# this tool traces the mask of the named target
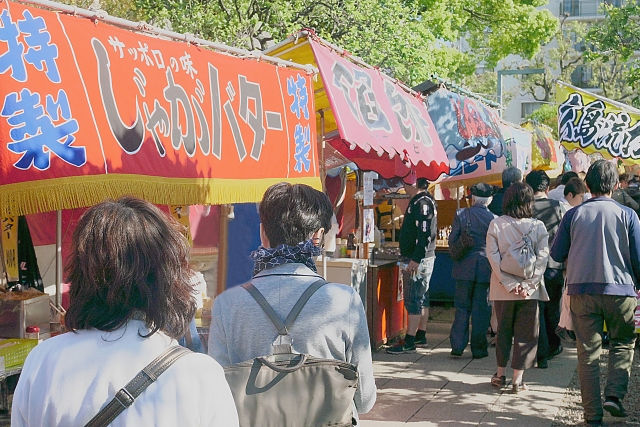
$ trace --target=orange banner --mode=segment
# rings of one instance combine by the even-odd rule
[[[0,2],[0,194],[0,207],[4,213],[20,214],[63,208],[86,206],[122,194],[134,194],[160,204],[212,204],[259,200],[264,190],[273,183],[284,180],[319,185],[316,155],[316,134],[311,77],[306,72],[215,52],[183,42],[166,40],[78,17],[33,8],[9,1]]]

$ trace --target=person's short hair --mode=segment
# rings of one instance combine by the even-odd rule
[[[529,218],[533,217],[533,212],[532,207],[534,199],[534,192],[530,185],[526,184],[527,183],[515,182],[506,190],[503,201],[503,213],[513,218]]]
[[[578,173],[573,171],[569,171],[565,173],[564,173],[561,178],[561,185],[566,185],[569,181],[569,180],[574,178],[579,177]]]
[[[526,183],[530,185],[534,192],[545,192],[549,188],[550,182],[550,178],[544,170],[533,170],[527,175],[525,179]]]
[[[618,173],[615,165],[608,161],[600,159],[594,162],[589,168],[586,177],[586,184],[592,194],[597,195],[610,194],[618,183]]]
[[[429,185],[429,181],[425,178],[418,178],[416,181],[416,187],[419,189],[428,189]]]
[[[510,185],[516,182],[521,182],[523,178],[523,175],[521,170],[514,166],[512,166],[505,169],[502,173],[502,181],[503,189],[507,189]]]
[[[195,290],[190,281],[191,271],[188,263],[189,245],[183,233],[184,227],[151,203],[128,195],[117,200],[106,200],[88,209],[81,217],[73,235],[73,250],[68,260],[67,279],[70,283],[70,305],[65,318],[65,324],[72,331],[93,328],[104,331],[114,331],[133,318],[143,320],[149,330],[145,338],[160,330],[175,339],[184,336],[196,311]]]
[[[625,173],[623,173],[619,175],[619,182],[622,183],[628,183],[630,179],[630,178],[629,174]]]
[[[327,232],[331,229],[331,218],[333,214],[332,204],[325,194],[307,185],[282,182],[271,186],[266,191],[260,204],[259,211],[261,222],[271,247],[275,247],[282,244],[294,246],[311,238],[312,234],[322,228]]]
[[[483,197],[472,195],[471,197],[472,201],[472,205],[481,205],[488,206],[494,198],[491,196],[487,197]]]
[[[585,183],[579,177],[575,177],[568,181],[564,188],[564,196],[571,194],[575,196],[579,194],[586,194],[587,190]]]

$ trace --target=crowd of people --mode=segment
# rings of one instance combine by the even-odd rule
[[[366,314],[360,296],[349,286],[325,282],[317,272],[315,262],[323,244],[325,231],[331,227],[332,205],[325,194],[305,185],[281,183],[268,188],[260,204],[260,247],[251,254],[256,266],[251,283],[225,291],[214,302],[207,355],[174,350],[190,330],[196,306],[186,240],[179,225],[152,204],[132,197],[105,201],[85,211],[73,235],[73,252],[68,262],[71,302],[65,323],[72,332],[42,342],[28,356],[13,398],[12,426],[138,425],[239,426],[247,413],[262,414],[254,398],[272,389],[288,373],[296,372],[309,358],[317,369],[323,359],[345,362],[336,370],[350,382],[348,425],[358,425],[358,414],[368,412],[377,400]],[[592,164],[584,178],[568,171],[552,191],[550,178],[544,171],[534,170],[525,177],[516,167],[504,170],[501,190],[480,182],[470,188],[470,207],[457,211],[449,238],[451,248],[465,239],[453,265],[455,318],[450,333],[451,357],[461,357],[470,342],[471,356],[477,360],[489,356],[488,328],[494,329],[497,368],[489,383],[498,389],[508,385],[506,370],[511,358],[513,394],[528,391],[523,372],[531,367],[546,368],[549,360],[563,351],[561,337],[575,337],[585,423],[590,426],[602,425],[603,410],[617,417],[627,416],[623,404],[631,368],[635,338],[636,281],[640,274],[640,221],[625,186],[630,178],[619,175],[613,163],[601,160]],[[409,316],[405,341],[387,350],[391,354],[410,353],[427,344],[426,329],[429,311],[429,284],[434,267],[438,209],[426,179],[418,179],[415,185],[405,185],[411,198],[400,232],[400,249],[405,265],[405,305]],[[255,379],[262,364],[275,372],[268,384],[233,387],[228,372],[251,360],[249,378]],[[599,378],[600,360],[605,324],[610,345],[607,382],[602,403]],[[306,406],[286,404],[266,426],[296,426],[294,412]],[[295,389],[287,398],[300,402],[311,395]],[[283,364],[286,354],[304,356]],[[334,390],[324,400],[338,399]]]
[[[623,404],[629,378],[635,341],[636,284],[640,274],[640,225],[634,196],[640,196],[636,186],[629,187],[629,176],[618,173],[614,163],[600,160],[592,164],[584,177],[570,171],[562,175],[556,187],[551,189],[551,178],[542,170],[531,171],[526,177],[515,167],[504,169],[502,176],[503,187],[496,191],[489,184],[479,183],[470,188],[471,207],[457,210],[449,238],[450,248],[464,246],[463,255],[454,257],[452,276],[456,281],[454,302],[455,316],[450,335],[451,357],[461,357],[470,341],[471,354],[474,359],[488,357],[487,332],[490,324],[495,334],[497,369],[490,382],[495,388],[507,387],[506,370],[510,356],[513,375],[510,384],[513,394],[529,389],[523,378],[526,368],[548,368],[548,361],[562,352],[562,338],[575,339],[578,352],[578,369],[586,426],[601,426],[604,410],[617,417],[627,416]],[[409,225],[403,226],[400,246],[402,255],[409,259],[410,289],[404,293],[410,316],[428,301],[429,274],[420,274],[420,267],[430,260],[435,238],[433,230],[437,221],[437,206],[424,183],[418,183],[419,194],[413,197],[407,210]],[[422,332],[415,320],[410,326],[404,343],[388,349],[393,354],[414,352]],[[608,373],[603,402],[599,383],[600,359],[605,330],[609,341]]]

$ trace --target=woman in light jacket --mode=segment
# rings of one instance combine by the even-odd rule
[[[549,300],[544,284],[543,277],[549,252],[547,231],[543,223],[532,217],[533,189],[526,183],[514,183],[505,193],[503,204],[504,215],[495,219],[490,223],[487,235],[486,253],[492,268],[490,287],[490,298],[493,302],[498,322],[498,330],[496,339],[497,371],[491,381],[492,386],[501,387],[506,385],[505,372],[513,340],[513,358],[511,364],[513,371],[512,390],[514,394],[529,389],[523,381],[523,373],[525,369],[533,367],[536,359],[539,325],[538,300],[545,301]],[[512,244],[522,240],[524,234],[529,234],[536,257],[533,276],[529,279],[504,272],[500,267],[502,261]]]

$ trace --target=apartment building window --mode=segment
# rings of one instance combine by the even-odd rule
[[[593,87],[592,81],[593,77],[593,67],[588,65],[579,65],[574,71],[571,75],[571,80],[573,85],[582,88],[589,88]]]
[[[623,7],[625,4],[625,0],[563,0],[561,10],[562,15],[566,14],[570,16],[577,17],[594,16],[601,15],[601,6],[604,4],[610,5],[616,7]]]
[[[530,115],[535,111],[541,107],[542,103],[540,102],[522,102],[521,105],[521,118],[524,119],[528,117]]]

